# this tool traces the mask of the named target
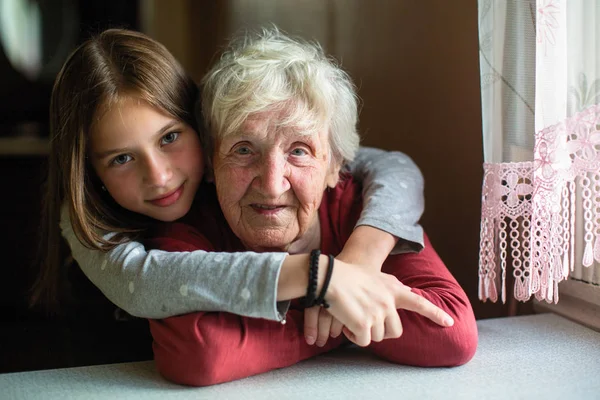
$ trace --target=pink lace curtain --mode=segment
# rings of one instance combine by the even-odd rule
[[[517,300],[524,301],[534,296],[539,300],[558,302],[558,284],[578,269],[587,268],[600,261],[600,104],[600,2],[583,0],[479,0],[480,63],[484,152],[484,179],[483,183],[479,278],[479,296],[480,300],[506,301],[507,289],[511,290]],[[598,280],[598,276],[590,272],[591,280]],[[514,282],[513,288],[507,288],[507,282]]]

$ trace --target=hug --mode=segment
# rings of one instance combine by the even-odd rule
[[[43,233],[46,238],[45,259],[34,293],[34,301],[57,308],[64,274],[57,244],[64,236],[79,267],[110,301],[132,316],[148,319],[157,369],[164,377],[176,383],[200,386],[217,384],[280,368],[352,343],[394,363],[427,367],[456,366],[470,361],[477,347],[477,327],[467,296],[437,254],[418,223],[422,209],[422,177],[410,159],[404,155],[359,147],[357,95],[350,77],[314,43],[294,39],[272,28],[235,39],[204,77],[199,90],[172,55],[160,44],[137,32],[110,29],[85,42],[69,57],[55,83],[51,106],[52,145]]]

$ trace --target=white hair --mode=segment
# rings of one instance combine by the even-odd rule
[[[358,149],[360,140],[357,130],[358,102],[354,84],[348,74],[332,59],[327,57],[319,44],[287,36],[274,27],[254,33],[248,33],[231,41],[227,49],[203,79],[202,100],[202,112],[208,132],[210,143],[206,142],[208,153],[212,153],[212,140],[226,136],[237,131],[248,117],[255,113],[266,111],[284,109],[289,112],[288,117],[279,124],[293,127],[306,134],[312,134],[325,126],[329,126],[329,139],[331,155],[340,164],[353,160]]]

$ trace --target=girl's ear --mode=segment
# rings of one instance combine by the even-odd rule
[[[206,165],[204,173],[204,177],[205,181],[210,183],[214,183],[214,171],[210,165]]]

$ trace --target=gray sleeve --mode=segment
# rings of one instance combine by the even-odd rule
[[[424,245],[423,230],[419,223],[424,210],[424,182],[423,177],[419,169],[410,157],[400,152],[392,152],[366,147],[361,147],[355,159],[349,166],[353,176],[363,182],[363,210],[356,226],[368,225],[387,232],[399,238],[398,242],[391,254],[413,251],[421,251]]]
[[[245,316],[282,321],[290,302],[277,302],[276,297],[279,274],[286,253],[228,253],[199,251],[189,252],[168,252],[155,250],[147,251],[142,244],[135,242],[120,245],[107,252],[90,249],[81,244],[74,233],[67,211],[63,208],[61,219],[62,234],[70,247],[73,257],[87,277],[113,303],[130,314],[139,317],[156,319],[198,311],[223,311]]]

